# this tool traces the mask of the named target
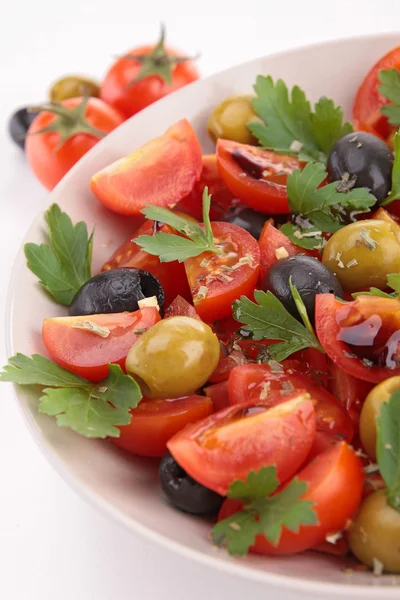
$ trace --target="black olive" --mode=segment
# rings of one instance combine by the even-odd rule
[[[159,472],[160,483],[163,491],[168,499],[174,506],[180,510],[194,515],[211,516],[216,516],[224,500],[224,498],[215,492],[203,486],[194,480],[182,469],[169,452],[161,460]]]
[[[386,143],[372,134],[363,132],[349,133],[337,141],[331,150],[328,158],[327,169],[330,182],[344,180],[343,185],[351,187],[367,187],[378,201],[383,201],[391,189],[393,159],[393,153]]]
[[[258,240],[266,220],[268,219],[268,216],[244,206],[237,206],[225,216],[226,221],[233,224],[241,227],[250,233],[254,238]]]
[[[283,304],[290,314],[299,320],[301,320],[291,293],[289,280],[292,276],[292,282],[296,287],[304,303],[311,322],[314,322],[315,306],[315,296],[320,293],[332,293],[342,298],[343,290],[337,278],[332,271],[317,259],[315,258],[303,255],[292,256],[278,261],[268,269],[263,282],[263,289],[271,291]]]
[[[165,297],[163,288],[157,278],[147,271],[134,268],[116,268],[101,273],[88,280],[77,292],[69,308],[69,315],[74,316],[109,313],[130,312],[138,310],[138,301],[156,295],[161,313],[164,307]]]
[[[18,146],[24,150],[25,146],[25,138],[28,130],[33,121],[37,115],[40,111],[31,110],[29,107],[25,107],[18,110],[12,114],[9,120],[8,127],[9,133],[11,138]]]

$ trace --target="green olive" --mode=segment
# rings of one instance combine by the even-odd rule
[[[216,106],[210,115],[207,126],[208,132],[211,138],[215,141],[219,138],[223,138],[245,144],[257,145],[257,141],[253,136],[248,128],[248,124],[258,120],[251,102],[252,96],[248,95],[241,95],[229,97]]]
[[[348,540],[350,548],[357,558],[369,567],[374,567],[374,559],[381,562],[386,572],[400,573],[400,513],[387,503],[385,490],[379,490],[369,496],[363,501],[355,519],[348,533]]]
[[[355,292],[367,290],[371,287],[376,287],[383,290],[387,288],[387,274],[400,272],[400,228],[395,222],[373,219],[355,222],[344,227],[332,235],[323,252],[322,262],[336,274],[344,290],[348,292]]]
[[[135,378],[141,386],[143,394],[147,397],[156,398],[170,398],[179,397],[191,394],[200,388],[208,379],[215,369],[220,357],[220,347],[218,339],[209,326],[197,319],[184,316],[176,316],[162,320],[142,335],[129,351],[126,361],[127,372]]]
[[[362,445],[370,458],[374,461],[376,460],[376,452],[377,432],[376,419],[380,414],[382,404],[390,399],[391,394],[400,388],[400,376],[396,376],[388,379],[375,386],[366,397],[360,416],[360,430],[359,434]]]
[[[90,79],[79,76],[71,75],[59,79],[53,83],[49,91],[49,97],[51,102],[60,102],[67,99],[82,96],[99,97],[100,88],[98,83]]]

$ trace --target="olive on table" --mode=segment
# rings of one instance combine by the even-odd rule
[[[88,280],[77,292],[69,308],[69,316],[79,316],[95,314],[117,313],[126,311],[131,312],[138,310],[139,306],[138,301],[156,296],[161,314],[164,307],[164,291],[158,279],[149,272],[135,268],[117,268],[100,273]]]
[[[184,316],[176,316],[162,320],[142,335],[129,351],[126,361],[126,371],[139,382],[144,396],[154,398],[172,398],[190,395],[204,385],[215,369],[220,356],[220,347],[218,339],[209,326],[197,319]]]
[[[345,291],[350,292],[355,292],[367,290],[371,287],[376,287],[383,290],[387,287],[387,274],[400,272],[400,227],[394,222],[372,219],[351,223],[334,233],[325,247],[321,261],[335,273]]]
[[[382,201],[388,194],[391,188],[393,160],[393,153],[386,143],[372,134],[363,132],[354,132],[346,135],[337,141],[330,151],[327,164],[328,177],[331,182],[340,180],[344,177],[348,177],[354,181],[354,187],[367,187],[378,201]]]
[[[207,125],[208,132],[211,138],[215,141],[219,138],[223,138],[245,144],[251,144],[256,145],[257,141],[248,128],[248,124],[258,120],[252,104],[252,96],[248,95],[239,95],[228,97],[215,107],[209,117]]]
[[[369,457],[374,461],[376,460],[377,428],[376,419],[380,414],[383,402],[388,402],[391,396],[395,391],[400,390],[400,376],[396,376],[385,380],[377,385],[370,391],[365,400],[360,415],[360,426],[359,434],[362,445]]]
[[[168,451],[160,461],[159,477],[162,490],[172,505],[180,510],[191,514],[205,516],[216,516],[224,500],[224,498],[215,492],[197,482],[186,473],[175,460]]]
[[[25,139],[30,126],[40,111],[27,107],[23,107],[14,112],[11,116],[8,123],[8,130],[11,138],[23,151],[25,147]]]
[[[360,561],[370,567],[374,567],[375,560],[382,563],[384,571],[394,573],[400,573],[400,513],[389,505],[386,498],[385,490],[379,490],[364,499],[355,519],[348,532],[348,542],[351,550]]]
[[[279,260],[268,269],[264,278],[263,285],[263,290],[272,292],[282,303],[291,315],[300,320],[300,316],[291,292],[289,280],[292,278],[292,282],[297,289],[304,303],[311,322],[314,322],[315,306],[315,295],[323,293],[332,293],[339,297],[342,297],[342,288],[337,278],[331,270],[317,259],[306,255],[298,255],[285,258]]]
[[[254,238],[258,240],[261,234],[263,228],[268,217],[264,214],[245,206],[237,206],[226,215],[224,219],[228,222],[241,227],[250,233]]]
[[[100,87],[98,83],[91,79],[75,75],[69,75],[71,76],[66,76],[59,79],[53,83],[49,91],[49,98],[51,102],[61,102],[67,99],[83,96],[94,97],[99,97],[100,91]]]

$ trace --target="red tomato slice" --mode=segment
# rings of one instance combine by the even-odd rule
[[[228,392],[228,381],[224,381],[219,383],[213,384],[203,388],[204,393],[212,400],[215,412],[221,410],[230,406]]]
[[[194,305],[197,312],[204,321],[212,322],[232,314],[232,302],[243,295],[252,296],[258,279],[260,254],[257,242],[249,233],[240,227],[229,223],[213,222],[212,227],[215,243],[221,247],[226,255],[219,255],[205,252],[198,256],[184,261],[187,276],[191,290]]]
[[[187,120],[183,119],[169,128],[164,135],[152,140],[129,155],[115,162],[93,175],[90,186],[97,198],[109,209],[124,215],[139,215],[146,204],[171,208],[183,199],[193,188],[201,173],[202,165],[200,144],[193,129]]]
[[[189,195],[180,202],[178,209],[192,215],[201,221],[203,220],[202,211],[202,199],[204,187],[208,187],[209,194],[211,194],[210,220],[221,220],[224,215],[234,203],[234,198],[232,194],[225,185],[218,170],[216,154],[202,155],[202,169],[200,179],[195,185]]]
[[[400,47],[396,47],[383,56],[371,69],[364,79],[359,88],[356,96],[353,108],[353,121],[355,129],[369,132],[386,140],[394,128],[389,125],[387,118],[381,114],[380,110],[384,105],[388,104],[388,100],[379,93],[378,88],[380,84],[379,79],[379,71],[394,68],[400,71]]]
[[[364,481],[364,475],[361,461],[346,442],[341,442],[317,457],[298,473],[297,478],[308,483],[308,488],[302,499],[312,501],[318,518],[318,525],[299,526],[299,532],[293,532],[283,527],[281,538],[275,547],[262,535],[257,536],[255,545],[251,548],[252,552],[269,555],[283,555],[292,554],[315,548],[324,542],[327,535],[341,531],[357,509],[361,501]],[[241,510],[243,504],[234,500],[227,499],[222,506],[218,520],[222,520]]]
[[[332,395],[339,400],[346,410],[352,420],[355,427],[355,431],[358,432],[360,414],[364,400],[374,386],[374,384],[358,379],[345,372],[333,362],[329,361],[328,367],[330,376],[328,380],[328,388]]]
[[[241,350],[232,350],[228,355],[222,354],[220,359],[215,370],[209,378],[209,382],[214,383],[219,383],[228,380],[230,374],[237,366],[246,364],[247,360],[244,354]]]
[[[44,320],[42,328],[42,338],[45,346],[54,362],[80,376],[91,381],[100,381],[108,375],[108,363],[119,364],[125,371],[125,359],[130,349],[144,331],[151,327],[160,320],[159,311],[154,307],[148,307],[132,313],[97,314],[88,316],[64,317],[49,318]],[[109,330],[109,337],[103,337],[86,329],[78,328],[87,322],[93,323]]]
[[[301,166],[300,162],[292,156],[280,154],[254,146],[242,144],[230,140],[218,139],[217,144],[217,159],[219,171],[224,182],[233,195],[243,203],[261,212],[268,214],[286,214],[290,212],[288,203],[286,185],[288,175]]]
[[[322,387],[317,385],[309,378],[293,368],[292,361],[288,361],[288,367],[283,365],[283,372],[272,372],[269,365],[250,364],[237,367],[231,371],[228,382],[228,390],[230,403],[234,405],[245,401],[252,402],[262,401],[266,405],[271,406],[285,402],[288,393],[293,393],[294,390],[304,390],[308,392],[314,405],[316,417],[316,427],[317,433],[315,445],[312,452],[315,455],[339,440],[352,441],[354,433],[354,428],[351,420],[344,408],[329,392]]]
[[[196,481],[222,495],[226,495],[229,487],[235,480],[245,480],[250,470],[258,470],[263,466],[276,465],[278,480],[283,482],[290,478],[304,462],[311,448],[315,435],[315,415],[312,402],[305,393],[296,393],[287,397],[286,403],[270,408],[259,402],[246,402],[220,411],[200,422],[189,426],[174,436],[167,444],[169,450],[181,467]]]
[[[344,303],[338,300],[331,294],[316,295],[316,313],[315,317],[317,337],[329,357],[337,366],[357,379],[373,383],[378,383],[389,377],[400,374],[398,347],[400,340],[400,300],[369,296],[360,296],[352,302]]]
[[[140,228],[132,234],[128,240],[123,245],[119,247],[102,267],[102,271],[120,267],[134,267],[146,270],[154,275],[160,282],[164,290],[166,304],[171,303],[177,295],[181,296],[187,300],[191,300],[191,294],[185,271],[184,265],[176,261],[165,263],[161,263],[158,256],[151,255],[146,252],[132,240],[141,235],[152,235],[157,231],[169,233],[173,230],[169,226],[163,225],[158,228],[155,225],[154,221],[146,220]]]
[[[119,427],[120,431],[120,437],[110,439],[113,443],[127,451],[138,456],[155,457],[161,457],[166,453],[168,440],[187,425],[208,417],[213,411],[213,405],[209,397],[194,395],[175,399],[143,399],[135,410],[131,411],[131,421],[129,425]]]
[[[185,299],[182,296],[178,295],[168,307],[165,311],[165,317],[180,316],[186,316],[198,319],[200,320],[200,318],[192,304],[191,304]],[[163,263],[163,267],[165,265],[171,263]],[[185,276],[186,279],[186,273]]]

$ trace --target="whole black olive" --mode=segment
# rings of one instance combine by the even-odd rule
[[[315,306],[315,296],[320,293],[332,293],[342,298],[343,290],[337,278],[332,271],[317,259],[315,258],[303,255],[296,255],[296,256],[285,258],[278,261],[268,269],[263,282],[263,290],[270,291],[281,301],[290,314],[299,320],[301,320],[291,293],[289,281],[292,276],[292,282],[296,287],[304,303],[311,322],[314,322]]]
[[[8,126],[9,134],[12,139],[18,146],[24,150],[25,146],[25,138],[28,130],[33,121],[40,111],[31,110],[29,107],[25,107],[18,110],[12,114],[9,120]]]
[[[328,177],[331,182],[343,180],[344,189],[354,187],[367,187],[378,201],[382,201],[388,194],[391,189],[393,160],[393,153],[386,143],[372,134],[363,132],[349,133],[337,141],[330,152],[327,165]]]
[[[161,460],[159,471],[160,484],[164,493],[168,499],[174,506],[180,510],[194,515],[213,516],[217,515],[224,499],[222,496],[198,483],[194,480],[182,469],[168,451]]]
[[[126,311],[130,312],[138,310],[138,301],[156,295],[161,313],[164,307],[165,297],[163,288],[157,278],[147,271],[135,268],[116,268],[101,273],[88,280],[77,292],[69,308],[69,315],[73,316],[122,312]]]
[[[266,220],[268,219],[267,215],[263,214],[244,206],[237,206],[225,216],[226,221],[233,224],[241,227],[250,233],[254,238],[258,240]]]

